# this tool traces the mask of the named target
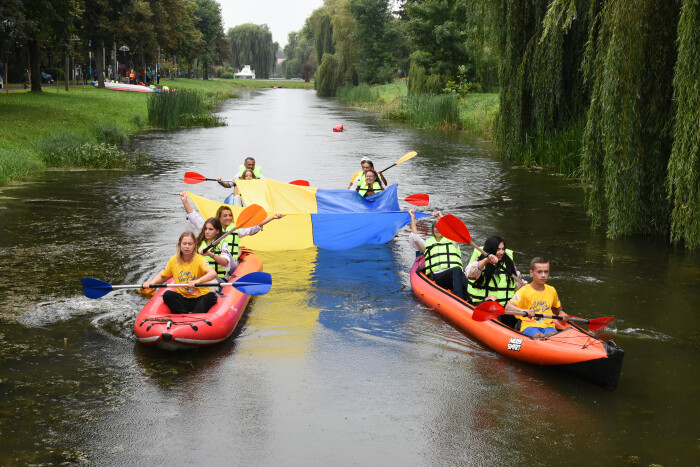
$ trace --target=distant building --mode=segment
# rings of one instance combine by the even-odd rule
[[[245,79],[255,79],[255,73],[254,71],[250,69],[250,65],[244,65],[243,69],[239,72],[234,74],[235,79],[236,78]]]

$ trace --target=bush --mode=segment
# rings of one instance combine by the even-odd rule
[[[336,96],[342,101],[346,103],[357,103],[372,102],[378,100],[378,92],[365,83],[363,83],[357,86],[345,85],[339,88],[336,92]]]
[[[43,162],[50,167],[80,167],[103,168],[121,168],[142,165],[146,163],[145,155],[137,152],[132,159],[126,152],[120,150],[114,145],[102,143],[95,143],[88,140],[87,136],[67,131],[51,135],[41,140],[38,145],[39,154]]]
[[[323,56],[321,65],[317,68],[315,84],[317,91],[317,95],[323,97],[334,97],[340,84],[339,65],[335,55],[326,53]]]
[[[146,123],[143,114],[139,113],[135,113],[132,117],[132,122],[137,128],[142,129],[145,125]]]
[[[0,185],[4,185],[11,181],[23,178],[34,172],[43,168],[42,163],[27,149],[22,150],[6,149],[4,148],[0,150]]]
[[[444,85],[441,75],[437,74],[438,75],[431,75],[427,77],[425,84],[424,93],[429,94],[437,95],[442,93]]]
[[[227,79],[233,79],[235,78],[234,73],[230,72],[223,72],[225,73],[221,73],[220,78]]]
[[[99,123],[92,126],[92,131],[99,143],[104,143],[110,145],[123,145],[129,142],[128,136],[124,133],[116,123],[104,123],[106,124]]]
[[[408,94],[411,95],[423,94],[424,93],[426,78],[426,73],[424,68],[414,62],[411,62],[407,82]]]

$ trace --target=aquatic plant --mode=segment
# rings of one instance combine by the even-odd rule
[[[201,115],[207,112],[204,100],[198,92],[190,91],[181,91],[179,92],[171,92],[153,93],[148,96],[147,106],[149,123],[154,126],[169,130],[181,127],[181,119],[184,114],[195,115]]]

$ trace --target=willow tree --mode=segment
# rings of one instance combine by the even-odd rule
[[[671,239],[676,242],[684,241],[690,249],[700,248],[700,69],[700,1],[686,0],[683,4],[681,16],[678,27],[678,56],[674,80],[674,100],[677,111],[675,126],[673,147],[668,166],[668,189],[673,209],[671,217]]]
[[[593,88],[585,133],[582,172],[587,183],[586,196],[588,211],[596,224],[606,220],[608,237],[634,234],[663,234],[669,230],[669,204],[666,192],[667,169],[672,145],[672,124],[675,116],[672,98],[674,65],[676,61],[676,36],[680,6],[677,0],[608,0],[596,16],[596,25],[592,30],[588,53],[590,58],[586,70],[593,79]]]
[[[256,77],[266,79],[270,76],[276,62],[276,47],[272,40],[272,34],[266,25],[257,25],[248,23],[229,29],[228,34],[229,41],[231,45],[231,63],[233,67],[239,69],[246,65],[250,65],[256,74]]]

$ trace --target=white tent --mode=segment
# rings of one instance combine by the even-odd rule
[[[235,79],[236,78],[247,79],[255,79],[255,73],[254,71],[250,69],[250,65],[244,65],[243,69],[239,72],[234,74]]]

